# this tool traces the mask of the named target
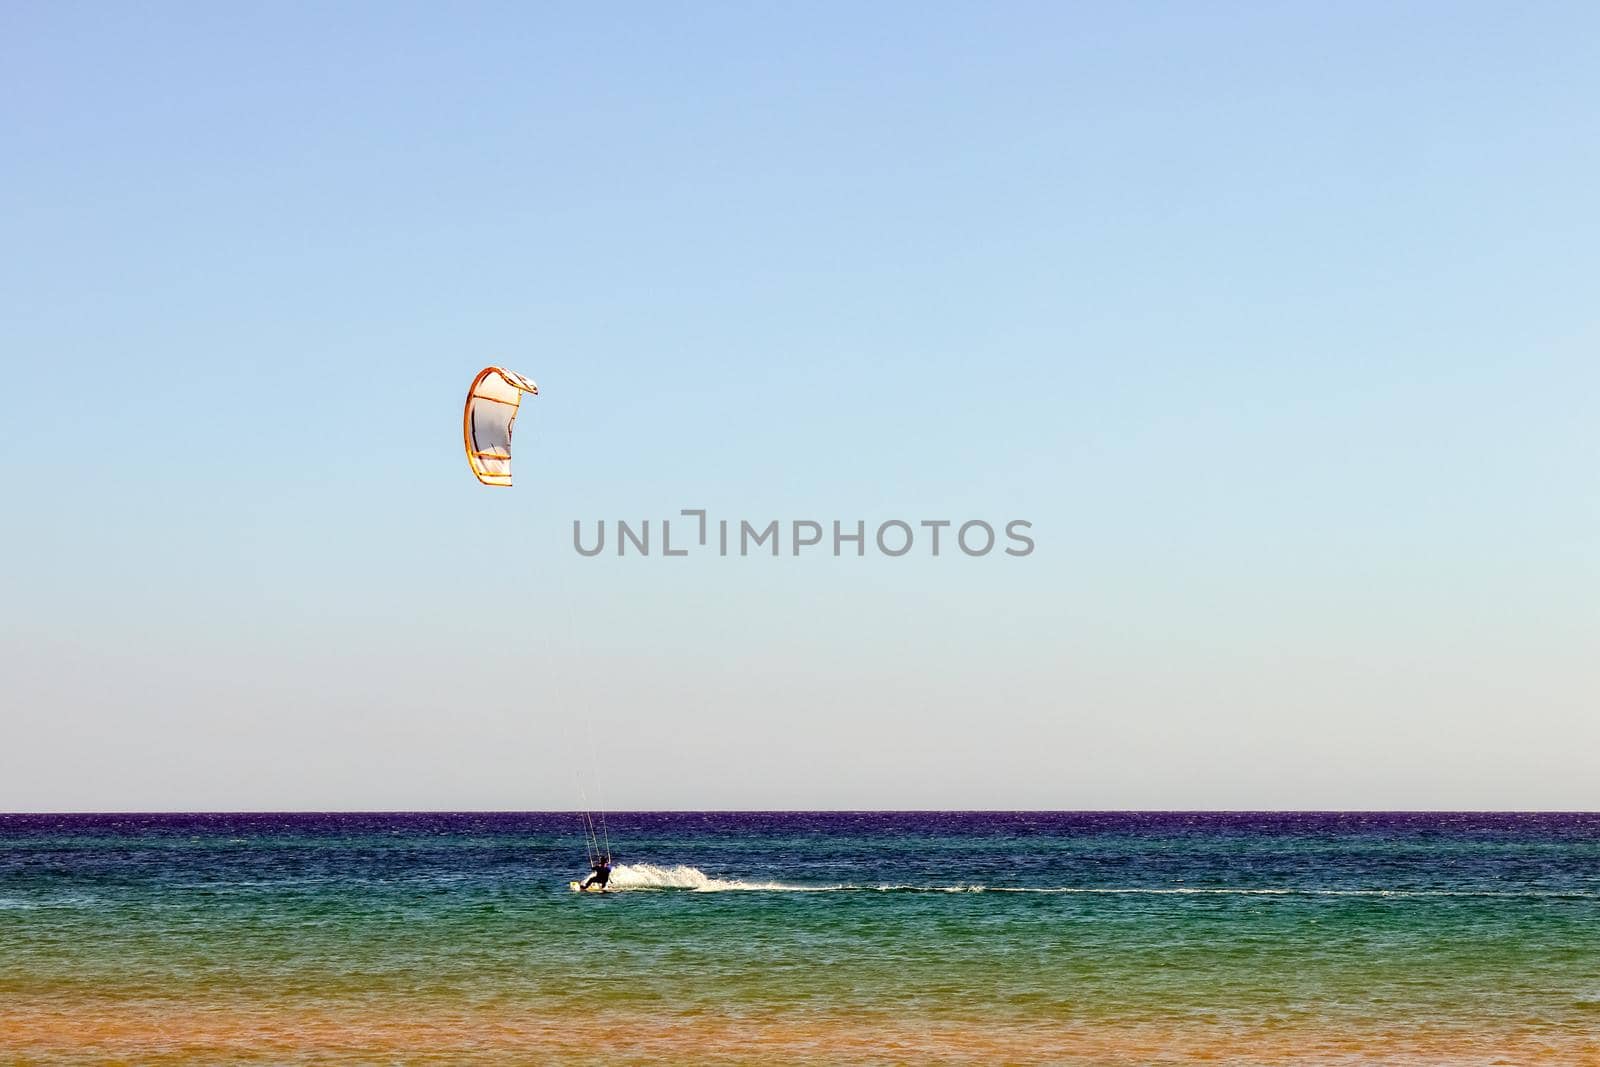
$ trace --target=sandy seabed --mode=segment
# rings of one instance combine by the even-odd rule
[[[736,1017],[608,1008],[553,1017],[549,1013],[473,1006],[396,1007],[374,1002],[280,1006],[214,1005],[90,996],[63,1003],[58,997],[10,998],[0,1008],[0,1061],[28,1063],[566,1063],[589,1059],[609,1063],[758,1063],[1275,1064],[1600,1065],[1600,1020],[1590,1033],[1531,1027],[1484,1030],[1405,1025],[1236,1027],[1225,1023],[1009,1022],[1003,1025],[971,1019],[843,1016],[800,1012]]]

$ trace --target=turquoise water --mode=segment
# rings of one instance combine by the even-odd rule
[[[1259,1057],[1372,1058],[1463,1062],[1514,1054],[1581,1063],[1600,1053],[1600,820],[1591,815],[840,814],[616,814],[606,824],[619,861],[612,894],[573,895],[566,883],[585,874],[580,826],[572,814],[414,815],[0,816],[0,986],[14,1050],[42,1059],[95,1055],[195,1059],[248,1057],[269,1039],[288,1058],[417,1057],[434,1044],[459,1056],[561,1053],[572,1033],[606,1043],[615,1055],[764,1057],[872,1058],[1189,1059],[1252,1048]]]

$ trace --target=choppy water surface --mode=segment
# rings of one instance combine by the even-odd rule
[[[607,819],[620,864],[611,895],[574,896],[566,883],[584,874],[581,830],[572,814],[0,816],[0,1052],[31,1059],[260,1060],[563,1059],[601,1046],[611,1061],[667,1056],[712,1059],[1171,1061],[1203,1059],[1600,1062],[1600,815],[884,813],[630,813]]]

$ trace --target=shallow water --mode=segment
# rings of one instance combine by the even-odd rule
[[[573,814],[524,814],[0,816],[0,1053],[29,1060],[276,1061],[564,1060],[600,1048],[613,1063],[662,1057],[722,1060],[1142,1062],[1600,1062],[1600,815],[878,813],[633,813],[607,817],[618,861],[613,894],[575,896],[566,884],[583,873],[583,837]]]

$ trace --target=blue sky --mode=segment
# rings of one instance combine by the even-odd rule
[[[1600,627],[1596,456],[1600,337],[1600,17],[1591,5],[928,5],[624,8],[596,15],[517,5],[9,5],[0,10],[1,465],[12,505],[0,533],[7,742],[0,750],[0,809],[566,807],[595,759],[616,807],[1594,807]],[[700,505],[731,519],[1030,519],[1039,549],[1028,559],[581,560],[569,547],[571,520],[655,518]],[[516,488],[478,488],[459,454],[459,404],[474,371],[497,361],[539,379],[544,391],[519,421]]]

